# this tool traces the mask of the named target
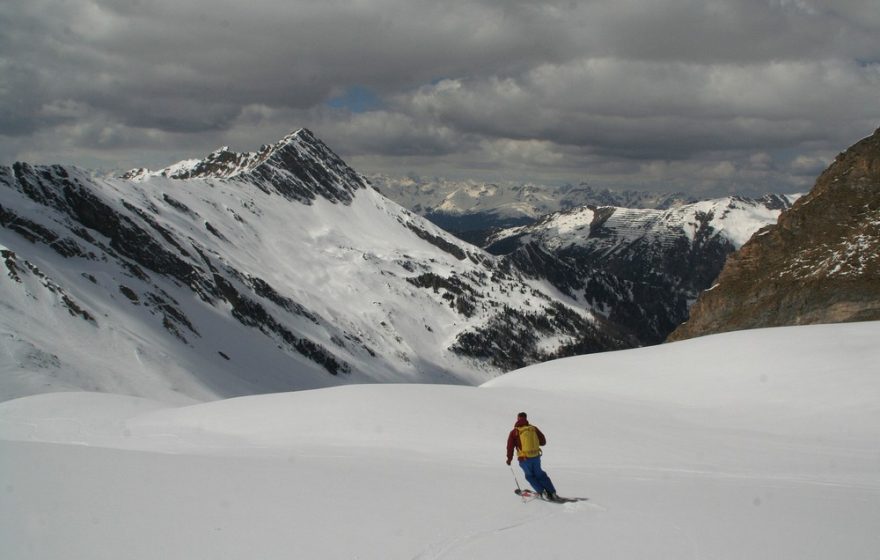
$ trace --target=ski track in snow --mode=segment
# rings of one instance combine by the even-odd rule
[[[412,560],[438,560],[446,557],[454,553],[466,558],[465,552],[479,541],[493,540],[497,537],[502,543],[507,541],[506,532],[541,523],[556,516],[588,513],[592,511],[605,511],[604,507],[584,502],[577,502],[561,504],[552,504],[544,502],[538,498],[520,502],[525,506],[534,508],[545,505],[547,511],[543,510],[538,514],[534,514],[528,518],[519,522],[492,529],[477,531],[432,544],[427,549],[412,557]],[[538,503],[531,505],[532,501]]]
[[[524,527],[557,514],[551,511],[542,515],[530,518],[523,521],[502,527],[487,530],[483,531],[479,531],[455,537],[449,540],[430,545],[426,550],[413,557],[412,560],[438,560],[447,556],[451,553],[460,553],[471,545],[476,541],[490,537],[500,536],[504,532]]]

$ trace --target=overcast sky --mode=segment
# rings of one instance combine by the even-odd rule
[[[790,191],[807,188],[837,153],[880,127],[880,7],[877,0],[351,0],[1,0],[0,5],[0,162],[71,163],[90,168],[162,167],[184,158],[200,157],[223,145],[249,152],[300,127],[309,127],[360,172],[554,184],[585,181],[599,187],[692,191],[704,193]]]

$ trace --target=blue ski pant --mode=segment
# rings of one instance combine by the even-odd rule
[[[519,461],[519,463],[524,472],[525,477],[528,482],[536,492],[541,493],[545,490],[555,493],[556,491],[552,482],[546,472],[541,469],[541,456],[536,457],[529,458]]]

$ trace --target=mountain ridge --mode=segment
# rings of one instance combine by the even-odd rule
[[[166,177],[172,179],[228,179],[235,178],[252,182],[265,190],[274,190],[288,198],[308,203],[319,194],[330,200],[350,203],[353,190],[369,187],[369,182],[350,167],[324,143],[306,128],[299,128],[274,144],[264,145],[256,152],[235,152],[224,146],[202,159],[183,160],[157,171],[140,168],[131,170],[121,175],[121,179],[138,181],[150,177]],[[320,193],[315,191],[316,185],[320,185]]]
[[[536,278],[542,278],[636,337],[641,344],[655,344],[663,341],[669,333],[688,317],[688,307],[701,291],[709,287],[720,271],[727,257],[735,251],[757,230],[776,221],[782,209],[790,206],[795,196],[768,195],[757,200],[740,197],[730,197],[687,204],[664,210],[588,206],[548,215],[531,225],[505,229],[489,236],[486,247],[489,252],[505,256],[518,269]]]
[[[99,389],[137,395],[158,389],[176,399],[203,399],[361,382],[435,382],[476,384],[510,369],[568,353],[585,344],[600,350],[624,347],[623,340],[607,332],[605,321],[543,283],[525,277],[498,258],[461,241],[382,196],[320,141],[298,130],[260,163],[206,177],[174,178],[168,173],[143,173],[132,179],[97,178],[73,167],[16,165],[0,168],[0,265],[7,271],[0,279],[5,312],[0,320],[0,367],[13,372],[6,396],[73,388]]]

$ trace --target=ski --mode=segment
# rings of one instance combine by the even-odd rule
[[[514,493],[522,497],[526,501],[530,501],[537,499],[554,503],[569,503],[583,501],[587,501],[589,498],[579,498],[557,497],[557,499],[551,499],[549,500],[544,498],[539,494],[531,490],[525,489],[526,490],[516,489],[515,488]]]

